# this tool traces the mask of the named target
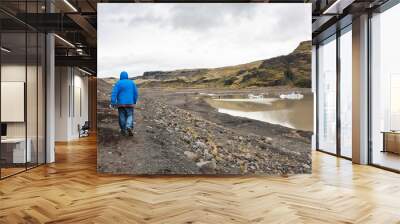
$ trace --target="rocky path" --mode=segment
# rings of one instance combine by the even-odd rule
[[[154,93],[142,94],[139,104],[139,108],[135,112],[136,118],[135,137],[124,137],[119,135],[117,116],[116,111],[104,109],[98,116],[99,124],[99,171],[106,172],[129,174],[242,174],[246,173],[255,174],[272,174],[277,175],[299,173],[309,173],[311,169],[310,149],[306,138],[302,137],[300,132],[289,129],[282,133],[281,139],[286,139],[284,142],[267,135],[263,135],[257,130],[261,126],[253,125],[255,131],[246,131],[242,128],[235,128],[234,124],[249,123],[248,119],[232,117],[228,115],[209,113],[209,120],[206,113],[188,105],[201,104],[201,100],[194,97],[186,97],[183,104],[173,101],[177,96],[158,95],[155,97]],[[204,104],[201,108],[208,108]],[[276,126],[273,130],[278,131]],[[221,115],[221,119],[216,118]]]
[[[176,153],[177,144],[173,145],[175,137],[166,132],[157,128],[157,123],[147,118],[145,114],[147,113],[145,104],[139,109],[135,110],[135,134],[133,137],[127,136],[121,136],[119,133],[117,115],[116,111],[107,110],[108,116],[101,116],[99,124],[98,134],[99,138],[98,143],[101,147],[99,149],[99,159],[98,168],[100,172],[118,173],[125,174],[187,174],[195,173],[198,169],[196,165],[178,153]]]

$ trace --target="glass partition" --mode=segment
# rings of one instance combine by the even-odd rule
[[[37,165],[37,161],[38,153],[37,155],[38,143],[37,135],[38,133],[38,106],[38,90],[37,86],[38,82],[38,65],[37,67],[38,59],[38,50],[37,48],[38,36],[36,32],[28,32],[27,35],[27,92],[26,96],[27,126],[27,141],[28,143],[27,150],[31,152],[30,155],[30,159],[27,164],[28,168],[32,167]]]
[[[27,34],[27,100],[27,141],[29,145],[31,153],[31,158],[29,163],[27,163],[27,167],[29,168],[37,166],[38,162],[38,71],[38,62],[39,58],[38,53],[38,40],[39,42],[38,32],[35,30],[27,28],[26,30]],[[39,9],[39,5],[37,1],[27,1],[27,6],[25,11],[29,13],[38,13]],[[37,22],[37,17],[33,17],[31,22]]]
[[[318,50],[318,105],[317,103],[318,111],[318,149],[327,152],[336,154],[336,83],[336,37],[335,35],[330,38],[319,45]]]
[[[45,90],[46,86],[45,81],[45,69],[46,61],[45,63],[46,57],[45,47],[46,41],[44,33],[38,33],[38,56],[37,73],[38,71],[37,78],[37,92],[38,90],[37,101],[38,105],[37,106],[37,127],[38,131],[37,136],[37,161],[39,165],[45,163],[46,156],[45,153],[45,113],[45,103],[46,95],[45,97],[46,92]]]
[[[376,165],[396,170],[400,170],[400,103],[399,99],[400,93],[400,65],[398,55],[400,51],[400,34],[397,27],[400,20],[400,4],[399,4],[382,13],[374,15],[371,19],[372,60],[371,85],[371,109],[370,113],[371,125],[370,135],[372,142],[371,155],[371,162]]]
[[[340,42],[340,102],[340,136],[341,142],[340,151],[341,155],[348,158],[352,158],[352,38],[351,25],[341,31]]]
[[[45,35],[37,30],[0,12],[0,45],[1,49],[0,66],[0,82],[1,102],[0,109],[1,133],[0,156],[0,178],[4,178],[37,166],[37,165],[45,163],[45,60],[46,56],[45,47],[46,42]],[[19,13],[27,12],[34,13],[43,11],[43,1],[34,1],[28,2],[28,7],[26,1],[17,3]],[[7,3],[1,1],[0,6],[4,6],[15,8],[15,2]]]
[[[1,56],[1,120],[2,128],[1,151],[1,161],[2,165],[1,172],[2,178],[26,170],[26,163],[31,161],[31,152],[26,139],[27,128],[26,121],[25,101],[26,97],[26,77],[27,73],[26,58],[26,32],[4,33],[1,34],[1,45],[2,49]]]

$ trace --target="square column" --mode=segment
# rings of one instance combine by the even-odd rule
[[[352,30],[352,65],[352,93],[353,97],[352,102],[352,162],[359,164],[368,164],[368,88],[368,17],[367,13],[353,19]]]

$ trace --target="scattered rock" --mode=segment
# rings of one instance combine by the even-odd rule
[[[204,151],[203,155],[204,153],[204,159],[209,160],[214,158],[214,156],[207,151]]]
[[[215,161],[213,160],[211,161],[202,161],[195,164],[199,167],[199,168],[202,173],[207,173],[212,174],[216,172],[216,170],[215,170],[217,166]]]
[[[193,146],[194,149],[206,149],[207,147],[208,146],[204,143],[198,140],[198,142],[197,140]]]
[[[198,160],[199,156],[198,154],[188,151],[185,151],[184,153],[190,160],[194,161]]]
[[[191,141],[192,140],[188,137],[190,136],[185,135],[184,134],[183,139],[186,143],[190,143]]]
[[[149,154],[153,160],[144,161],[142,167],[150,166],[154,172],[173,173],[179,168],[182,172],[193,173],[199,172],[208,174],[217,173],[237,173],[241,171],[247,173],[259,173],[276,174],[309,172],[312,166],[306,162],[311,160],[311,153],[303,148],[304,144],[296,145],[298,140],[305,142],[306,133],[288,130],[281,127],[277,128],[273,125],[269,126],[256,126],[258,131],[261,127],[267,127],[272,129],[271,136],[262,136],[253,132],[246,127],[244,129],[232,127],[235,122],[244,122],[239,118],[232,119],[227,115],[218,114],[222,119],[217,122],[206,117],[198,111],[185,108],[196,106],[200,101],[187,94],[184,107],[175,105],[168,94],[161,94],[147,96],[143,94],[140,99],[146,111],[137,109],[138,117],[142,116],[142,120],[137,124],[145,130],[139,130],[139,135],[145,135],[145,143],[155,149],[154,154]],[[102,131],[103,137],[102,144],[107,144],[115,149],[115,145],[110,143],[118,140],[120,136],[118,131],[107,133]],[[176,159],[184,160],[183,165],[176,162],[168,168],[163,167],[159,169],[151,163],[156,158],[155,162],[168,160]],[[99,124],[106,126],[116,122],[117,112],[109,115],[102,115]],[[113,157],[118,156],[118,150],[111,152],[104,151],[112,156],[104,155],[104,157]],[[121,145],[121,158],[128,150],[125,145]],[[126,162],[127,166],[141,164],[135,161],[135,163]],[[125,156],[124,161],[135,160],[128,156]],[[229,123],[230,127],[224,126],[224,122]],[[209,113],[219,113],[214,110]],[[186,165],[191,164],[191,169]]]

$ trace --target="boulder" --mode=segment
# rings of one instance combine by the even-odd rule
[[[217,173],[216,172],[216,162],[213,160],[209,161],[202,161],[195,164],[199,167],[199,168],[202,173],[213,174]]]
[[[184,153],[187,157],[189,159],[193,161],[196,161],[199,157],[199,155],[195,153],[189,151],[185,151]]]

